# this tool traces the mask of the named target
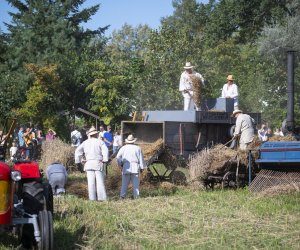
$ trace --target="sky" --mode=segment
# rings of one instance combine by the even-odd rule
[[[95,29],[109,25],[111,26],[105,33],[105,35],[110,35],[113,30],[119,30],[126,23],[135,27],[141,24],[146,24],[155,29],[159,27],[161,18],[172,15],[174,10],[172,4],[172,0],[87,0],[81,7],[87,8],[100,3],[100,7],[98,11],[87,23],[83,25],[84,28]],[[3,22],[10,22],[10,16],[8,15],[8,11],[14,12],[14,9],[4,0],[0,0],[0,27],[3,32],[7,31]],[[197,1],[200,2],[207,3],[208,0]]]

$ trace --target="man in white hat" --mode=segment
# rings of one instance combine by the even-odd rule
[[[138,199],[139,195],[139,173],[142,172],[145,167],[144,158],[141,148],[137,145],[134,144],[137,139],[130,134],[125,141],[126,145],[120,148],[116,157],[118,164],[122,170],[122,184],[120,196],[121,198],[125,198],[127,195],[127,191],[130,181],[132,182],[133,190],[133,197]]]
[[[247,114],[243,114],[243,112],[242,111],[237,109],[238,110],[234,110],[232,116],[236,118],[236,125],[234,133],[234,138],[240,137],[239,142],[241,151],[242,150],[246,150],[248,145],[253,141],[254,137],[254,128],[255,120]]]
[[[109,160],[105,158],[107,154],[103,152],[105,150],[104,145],[106,148],[105,144],[98,139],[98,131],[93,127],[91,127],[87,134],[89,138],[77,147],[75,151],[75,162],[76,164],[80,163],[84,163],[84,171],[86,171],[88,184],[88,188],[89,200],[99,200],[103,201],[107,199],[105,185],[104,181],[105,173],[103,165],[103,162]],[[84,154],[85,159],[82,158]]]
[[[179,87],[179,91],[183,93],[182,94],[184,98],[184,110],[194,110],[195,104],[193,100],[193,92],[191,76],[194,76],[201,79],[202,84],[204,87],[204,80],[203,76],[199,73],[193,70],[194,66],[189,62],[186,62],[185,66],[184,67],[185,71],[181,74]],[[197,109],[201,107],[196,107]]]
[[[233,98],[234,100],[234,110],[238,110],[238,88],[236,84],[234,83],[234,79],[233,75],[228,75],[227,78],[227,82],[223,85],[221,97],[224,98]]]

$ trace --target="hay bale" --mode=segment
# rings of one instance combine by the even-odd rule
[[[222,144],[218,144],[213,147],[209,149],[205,149],[196,154],[192,156],[190,161],[188,164],[191,181],[198,180],[203,180],[207,178],[211,174],[217,174],[223,172],[227,169],[231,167],[231,163],[235,162],[237,155],[237,151],[231,149],[227,147]]]
[[[146,161],[150,159],[153,155],[163,147],[163,138],[162,140],[161,138],[150,144],[142,144],[138,145],[141,147],[144,157],[145,162]]]
[[[75,149],[68,144],[57,138],[57,139],[50,141],[44,141],[42,145],[41,161],[40,165],[43,170],[46,171],[47,166],[53,163],[54,162],[58,161],[61,163],[70,170],[75,165],[74,162],[74,155]]]

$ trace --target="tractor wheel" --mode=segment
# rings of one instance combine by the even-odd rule
[[[46,205],[46,210],[50,211],[53,215],[53,193],[51,185],[47,182],[44,182],[43,185],[43,192],[45,197]]]
[[[31,181],[33,182],[28,182],[23,184],[22,192],[23,206],[26,213],[39,215],[39,211],[40,211],[44,209],[45,200],[44,195],[43,188],[43,184],[39,182],[35,181]],[[31,249],[37,245],[34,235],[34,229],[32,224],[23,224],[21,232],[22,230],[21,242],[23,247],[29,249]]]
[[[44,210],[42,211],[40,211],[39,214],[38,219],[40,232],[41,240],[38,244],[38,249],[41,250],[52,250],[53,248],[53,226],[52,215],[50,211]]]

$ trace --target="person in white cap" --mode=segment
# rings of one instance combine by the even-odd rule
[[[238,110],[238,88],[236,84],[234,83],[234,79],[233,75],[228,75],[227,78],[227,83],[226,83],[223,85],[221,97],[224,98],[232,98],[234,101],[234,110]]]
[[[186,62],[185,66],[184,67],[185,71],[181,74],[179,87],[179,91],[183,93],[182,94],[184,98],[184,110],[194,110],[195,106],[195,104],[193,100],[193,92],[191,76],[194,76],[201,79],[202,84],[204,87],[204,80],[203,76],[199,73],[193,70],[194,66],[189,62]]]
[[[248,145],[253,141],[254,137],[254,127],[255,121],[252,117],[247,114],[242,114],[244,113],[240,110],[234,110],[232,116],[236,118],[236,125],[234,133],[234,138],[240,137],[239,142],[241,151],[242,150],[246,150]]]
[[[76,164],[80,163],[84,163],[84,171],[86,171],[88,184],[88,190],[89,200],[98,200],[102,201],[107,200],[107,198],[104,180],[105,178],[105,173],[103,165],[103,162],[109,160],[105,158],[106,153],[103,153],[104,148],[105,144],[98,139],[98,131],[92,126],[88,132],[89,138],[77,147],[75,151],[75,162]]]
[[[125,198],[127,195],[128,186],[131,180],[133,188],[133,197],[138,199],[139,195],[139,182],[140,184],[139,176],[140,172],[142,172],[145,167],[144,158],[141,148],[137,145],[133,144],[138,140],[130,134],[125,141],[126,145],[120,148],[116,157],[118,164],[122,170],[122,185],[120,195],[121,198]]]

